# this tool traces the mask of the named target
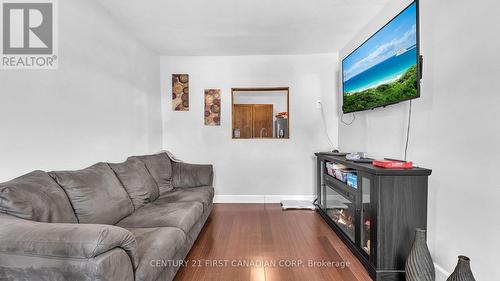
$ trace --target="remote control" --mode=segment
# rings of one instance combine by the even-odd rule
[[[374,160],[375,159],[369,158],[363,158],[355,160],[354,159],[354,163],[367,163],[371,164]]]

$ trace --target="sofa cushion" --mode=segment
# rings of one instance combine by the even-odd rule
[[[184,202],[189,202],[194,201],[199,202],[203,204],[204,210],[207,210],[213,201],[214,195],[214,187],[204,186],[203,187],[185,188],[177,188],[170,192],[164,194],[157,199],[156,203],[159,204],[163,203]]]
[[[155,180],[158,186],[160,195],[172,190],[173,189],[172,178],[172,165],[170,159],[166,153],[159,153],[159,154],[139,156],[133,156],[128,159],[138,159],[143,162],[146,166],[149,172]]]
[[[155,201],[155,202],[148,204],[137,210],[131,215],[125,218],[118,223],[117,226],[128,228],[164,227],[177,227],[184,231],[184,233],[188,233],[190,230],[201,217],[203,212],[203,205],[199,202],[177,202],[173,203],[165,202],[159,202]]]
[[[74,171],[57,171],[49,173],[66,192],[74,209],[79,222],[82,223],[105,224],[115,224],[120,220],[133,212],[134,208],[130,199],[127,193],[114,173],[106,163],[99,163],[85,169]]]
[[[1,225],[2,227],[0,237],[0,253],[8,253],[18,255],[52,258],[83,259],[89,259],[94,258],[117,247],[121,248],[126,252],[134,266],[138,266],[137,252],[137,244],[135,238],[130,232],[125,229],[111,225],[93,224],[43,223],[18,219],[5,219],[1,218]]]
[[[77,223],[77,219],[72,208],[69,200],[64,191],[46,172],[40,171],[35,171],[4,183],[0,183],[0,212],[6,213],[21,218],[40,222],[57,223]]]
[[[169,264],[174,265],[180,261],[174,260],[174,256],[185,243],[186,237],[182,230],[172,227],[163,227],[161,228],[129,228],[128,230],[134,235],[138,245],[137,255],[138,259],[138,266],[135,272],[135,280],[148,281],[156,281]]]
[[[158,187],[153,177],[149,173],[144,163],[137,159],[133,158],[134,159],[129,159],[123,163],[117,164],[109,164],[111,168],[115,173],[126,190],[136,210],[137,209],[155,200],[159,197],[159,192]]]

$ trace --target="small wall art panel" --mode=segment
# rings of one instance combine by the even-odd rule
[[[219,126],[220,124],[221,99],[221,89],[205,89],[204,93],[205,95],[205,125],[210,126]]]
[[[172,106],[174,111],[189,111],[189,74],[172,74]]]

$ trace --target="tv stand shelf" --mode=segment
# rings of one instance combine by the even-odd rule
[[[428,177],[433,171],[424,168],[402,169],[387,169],[375,167],[371,164],[357,163],[348,160],[343,156],[333,156],[321,153],[316,153],[317,161],[317,180],[318,212],[339,236],[362,263],[374,280],[405,280],[404,265],[414,239],[414,232],[416,228],[426,228],[427,222],[427,203]],[[356,171],[358,179],[356,189],[326,173],[326,162],[332,162],[344,165]]]

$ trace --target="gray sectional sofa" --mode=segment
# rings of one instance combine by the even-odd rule
[[[172,280],[181,265],[179,261],[184,259],[191,248],[212,210],[214,193],[212,185],[213,169],[211,165],[197,165],[172,161],[166,152],[152,155],[130,157],[122,164],[99,163],[85,169],[76,171],[57,171],[51,172],[35,171],[0,185],[0,280],[17,280],[128,281]]]

